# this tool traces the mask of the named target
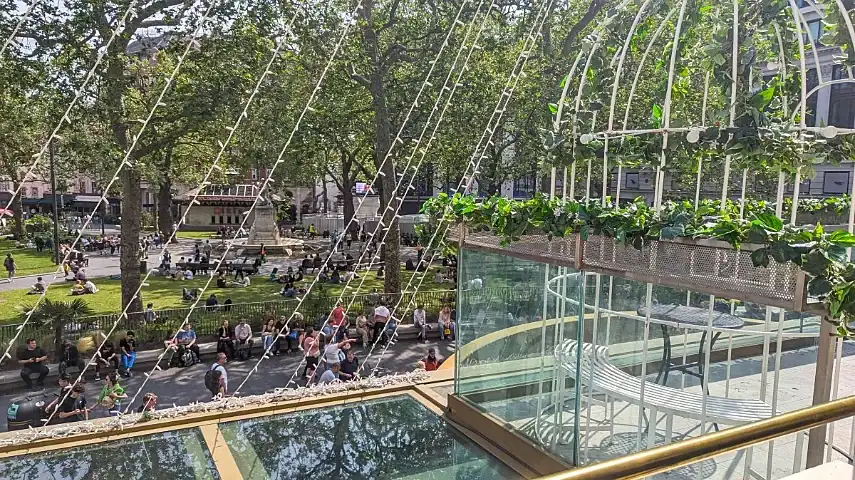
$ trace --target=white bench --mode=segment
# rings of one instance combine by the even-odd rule
[[[642,379],[631,375],[621,370],[609,362],[607,347],[583,343],[578,372],[582,384],[608,396],[651,409],[650,418],[654,425],[659,412],[666,414],[666,442],[670,442],[674,415],[719,424],[734,425],[758,421],[773,416],[773,409],[767,404],[758,400],[746,400],[720,397],[685,391],[650,382],[643,382],[644,394],[642,398]],[[576,361],[577,342],[569,339],[555,348],[555,356],[560,365],[575,379],[577,374]],[[653,445],[655,427],[648,430],[648,445]]]

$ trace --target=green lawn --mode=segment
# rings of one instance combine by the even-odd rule
[[[197,278],[191,281],[175,281],[161,277],[151,277],[141,291],[144,304],[151,302],[156,310],[189,307],[188,303],[181,301],[180,295],[182,287],[203,287],[208,277]],[[247,288],[239,288],[217,289],[213,281],[208,292],[215,293],[222,303],[228,297],[235,303],[260,302],[282,299],[278,294],[281,288],[279,284],[266,281],[266,276],[253,276],[251,285]],[[121,307],[120,280],[93,279],[100,291],[96,294],[83,296],[95,314],[118,313]],[[23,306],[33,304],[38,297],[34,295],[27,295],[27,288],[18,290],[0,291],[0,323],[12,323],[19,321]],[[68,301],[74,298],[70,294],[72,282],[64,284],[53,284],[48,290],[47,297],[56,300]],[[313,288],[312,296],[338,296],[344,286],[317,283]],[[370,273],[359,293],[368,294],[375,288],[382,292],[383,280],[377,280],[375,273]],[[451,284],[436,285],[433,273],[429,273],[420,290],[437,290],[454,288]],[[402,288],[410,280],[412,272],[402,271]],[[352,281],[350,291],[354,293],[362,278]],[[303,284],[308,285],[312,278],[310,275]]]
[[[39,253],[35,249],[25,248],[16,248],[14,241],[4,239],[0,241],[0,254],[4,260],[9,252],[16,261],[17,269],[16,275],[20,276],[44,273],[52,273],[56,271],[56,267],[52,260],[52,252],[46,251]],[[3,278],[6,277],[5,267],[2,271]]]

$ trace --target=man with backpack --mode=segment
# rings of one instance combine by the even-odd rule
[[[206,373],[204,379],[205,387],[211,392],[213,399],[224,398],[227,393],[227,372],[224,366],[227,360],[225,353],[218,353],[216,362],[212,365]]]

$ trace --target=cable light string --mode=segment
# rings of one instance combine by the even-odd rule
[[[398,218],[404,200],[413,188],[413,184],[426,155],[436,137],[436,133],[444,118],[446,112],[464,74],[468,69],[468,64],[474,52],[478,48],[477,44],[489,18],[489,14],[496,5],[492,1],[488,9],[482,18],[479,29],[458,72],[457,78],[451,83],[451,78],[464,51],[478,15],[484,2],[482,0],[479,4],[474,16],[469,24],[464,38],[445,79],[428,117],[395,187],[395,193],[399,192],[406,177],[406,172],[412,170],[413,174],[402,196],[398,197],[397,208],[391,209],[392,198],[383,213],[393,210],[392,218]],[[377,257],[372,255],[367,268],[355,292],[350,296],[350,300],[345,310],[345,314],[351,309]],[[419,148],[432,121],[434,115],[438,110],[445,91],[450,92],[425,147]],[[285,386],[290,386],[295,380],[297,373],[309,355],[307,350]],[[354,277],[350,277],[338,298],[337,303],[342,301],[345,293],[349,288]],[[384,233],[378,245],[384,245],[391,230],[384,228]],[[381,220],[376,226],[370,237],[374,239],[381,227],[385,227]],[[421,153],[420,158],[415,166],[410,166],[416,153]],[[355,264],[359,266],[367,251],[367,247],[360,255]],[[321,330],[327,326],[332,313],[329,314],[321,326]],[[263,361],[264,355],[259,361]]]
[[[458,11],[454,21],[434,60],[430,62],[430,68],[396,136],[383,160],[378,168],[376,173],[362,197],[350,221],[345,225],[343,230],[347,232],[352,224],[356,221],[358,213],[361,209],[372,187],[381,175],[386,162],[391,158],[392,151],[396,143],[403,143],[401,136],[411,116],[427,86],[433,86],[429,81],[439,59],[447,46],[451,35],[458,25],[464,25],[460,18],[464,8],[471,0],[465,0]],[[318,281],[317,275],[310,284],[304,295],[298,298],[298,302],[293,311],[281,329],[277,330],[277,338],[285,332],[292,319],[299,313],[299,309]],[[233,394],[237,394],[241,388],[252,374],[256,372],[259,365],[271,348],[267,348],[255,366]],[[342,234],[334,244],[331,253],[320,267],[321,272],[328,265],[332,257],[332,252],[336,251],[344,238]],[[390,197],[390,201],[395,197]]]
[[[19,194],[24,184],[31,176],[53,140],[61,140],[62,138],[58,133],[64,123],[71,124],[71,120],[69,114],[83,95],[86,87],[91,79],[95,76],[95,72],[100,65],[107,52],[117,36],[124,30],[127,19],[130,14],[135,12],[134,8],[139,0],[132,0],[122,17],[118,21],[116,27],[111,31],[111,35],[106,44],[98,49],[98,53],[96,57],[95,62],[88,72],[83,82],[76,92],[74,97],[64,112],[48,139],[41,148],[38,153],[33,155],[34,160],[19,183],[5,207],[8,211]]]
[[[0,60],[2,58],[9,45],[13,42],[24,23],[28,20],[36,6],[40,4],[42,0],[34,0],[20,17],[18,21],[9,36],[0,48]]]
[[[407,385],[414,385],[430,380],[430,374],[423,370],[416,370],[411,372],[386,376],[381,378],[361,379],[354,381],[302,387],[295,389],[275,389],[271,392],[243,397],[230,397],[204,402],[194,402],[188,405],[178,406],[140,413],[124,414],[107,418],[89,420],[57,425],[50,428],[31,428],[17,432],[15,436],[8,436],[0,439],[0,447],[4,448],[30,444],[40,441],[55,439],[62,439],[84,434],[108,434],[112,432],[120,432],[127,428],[140,424],[158,420],[179,419],[195,414],[202,414],[214,412],[240,411],[248,408],[267,406],[276,403],[348,392],[371,390]]]
[[[474,165],[471,176],[467,179],[468,168],[473,163],[471,158],[455,191],[466,191],[471,188],[476,178],[481,161],[486,157],[487,147],[493,142],[492,138],[499,125],[521,77],[525,75],[524,70],[537,38],[540,34],[554,0],[550,0],[542,5],[535,19],[512,71],[499,97],[497,104],[473,154],[472,159],[476,156],[483,139],[486,141],[480,155]],[[430,267],[435,260],[440,255],[435,251],[432,255],[406,308],[412,307],[415,301],[415,295],[420,289],[429,272]],[[394,338],[400,323],[396,322],[393,332],[389,340],[384,346],[370,376],[375,376],[377,370]],[[445,215],[443,215],[424,251],[429,251],[439,232]],[[357,374],[367,362],[379,341],[379,337],[374,342],[368,354],[357,370]],[[403,302],[403,294],[391,312],[389,321],[393,321],[394,314]],[[417,274],[413,274],[405,290],[411,287]],[[407,313],[406,309],[401,318]]]
[[[129,158],[137,145],[140,138],[159,107],[164,106],[163,100],[184,62],[191,49],[198,44],[197,40],[218,1],[213,1],[204,12],[192,34],[184,50],[170,74],[154,105],[142,123],[139,130],[132,137],[132,141],[116,171],[105,188],[98,202],[89,217],[80,228],[76,237],[70,246],[63,262],[67,261],[72,252],[75,245],[82,237],[83,233],[90,223],[102,202],[106,202],[106,197],[110,189],[117,180],[125,166],[134,167]],[[134,300],[138,298],[140,287],[136,292],[117,317],[107,334],[102,333],[103,340],[98,347],[95,354],[80,372],[72,387],[81,381],[89,366],[95,363],[100,356],[100,349],[109,339],[122,319],[128,318],[128,311]],[[45,296],[49,286],[48,284],[44,291],[28,314],[27,321],[29,319],[41,301]],[[60,403],[70,395],[72,389],[68,388]],[[45,422],[49,423],[58,410],[55,410]],[[149,277],[150,271],[145,278]]]
[[[224,242],[226,248],[221,256],[215,263],[216,267],[211,271],[208,281],[200,290],[196,299],[190,307],[187,314],[179,327],[178,332],[188,323],[191,316],[197,307],[207,289],[209,288],[221,266],[225,263],[226,257],[237,240],[239,235],[269,184],[273,182],[273,176],[279,165],[285,163],[284,156],[308,111],[314,111],[311,105],[319,91],[334,61],[337,56],[350,29],[356,23],[355,16],[362,8],[362,4],[360,0],[354,9],[344,21],[345,26],[319,78],[288,137],[286,142],[258,191],[248,211],[244,212],[242,221],[231,240]],[[155,370],[159,369],[159,363],[167,353],[165,349],[158,358],[157,362],[151,371],[146,373],[146,377],[129,404],[132,404]],[[173,338],[177,337],[177,331]]]
[[[243,119],[248,118],[248,111],[253,101],[260,91],[261,86],[268,76],[272,74],[271,67],[280,54],[283,47],[293,35],[291,29],[301,9],[299,5],[285,28],[283,37],[276,41],[276,47],[272,49],[273,54],[267,63],[254,88],[246,102],[240,115],[232,126],[225,129],[229,132],[225,141],[218,141],[220,149],[208,171],[201,182],[201,187],[196,192],[178,222],[178,229],[174,230],[165,241],[164,245],[169,245],[176,236],[181,225],[186,224],[187,216],[194,205],[200,205],[198,198],[207,186],[211,185],[210,179],[214,172],[223,170],[219,163],[226,149],[230,144]],[[137,298],[148,280],[152,274],[153,270],[148,270],[132,298]],[[158,256],[158,265],[162,264],[164,255],[168,252],[168,247],[165,247]],[[163,353],[155,364],[156,369],[166,352]],[[120,316],[120,320],[127,311],[127,306]],[[138,392],[134,396],[132,400],[136,399]],[[174,340],[178,332],[171,338]],[[183,323],[178,330],[183,329]]]
[[[13,193],[5,208],[7,211],[23,187],[25,183],[34,170],[54,139],[61,139],[58,133],[63,123],[71,123],[69,114],[83,94],[86,86],[92,78],[112,43],[125,26],[125,22],[138,0],[132,0],[128,8],[118,22],[107,43],[99,49],[94,65],[88,72],[83,83],[76,92],[74,98],[65,111],[60,121],[53,130],[48,140],[34,157],[33,162]],[[17,328],[15,333],[8,343],[0,360],[0,366],[7,358],[11,359],[10,352],[35,312],[36,308],[45,297],[51,284],[47,284],[43,292],[37,297],[35,305],[28,312],[23,322]],[[68,252],[60,263],[60,265],[67,262],[73,250],[73,246],[81,238],[82,233],[91,221],[90,215]],[[102,202],[106,202],[107,189],[105,189],[92,213],[96,212]],[[59,277],[59,269],[54,275],[54,281]],[[118,175],[118,170],[114,176]],[[58,244],[55,248],[59,248]]]

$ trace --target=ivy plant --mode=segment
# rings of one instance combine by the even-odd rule
[[[746,206],[744,219],[739,217],[737,204],[730,202],[723,208],[715,201],[705,201],[696,207],[691,201],[667,202],[658,210],[651,207],[640,197],[625,205],[615,206],[609,198],[604,204],[599,200],[571,200],[551,199],[541,193],[530,200],[513,200],[497,196],[485,199],[459,194],[452,196],[442,194],[425,202],[421,212],[429,215],[434,226],[440,219],[448,222],[465,224],[472,231],[492,231],[506,245],[519,240],[525,234],[540,233],[560,238],[578,233],[585,240],[592,234],[613,238],[622,244],[641,250],[649,241],[681,238],[721,240],[737,249],[746,243],[756,245],[750,259],[756,267],[768,267],[772,262],[797,264],[809,277],[808,293],[823,303],[830,320],[837,326],[839,336],[850,337],[855,330],[855,263],[851,262],[847,249],[855,246],[855,235],[842,230],[827,232],[820,223],[810,228],[791,226],[774,214],[769,204],[758,201]]]

